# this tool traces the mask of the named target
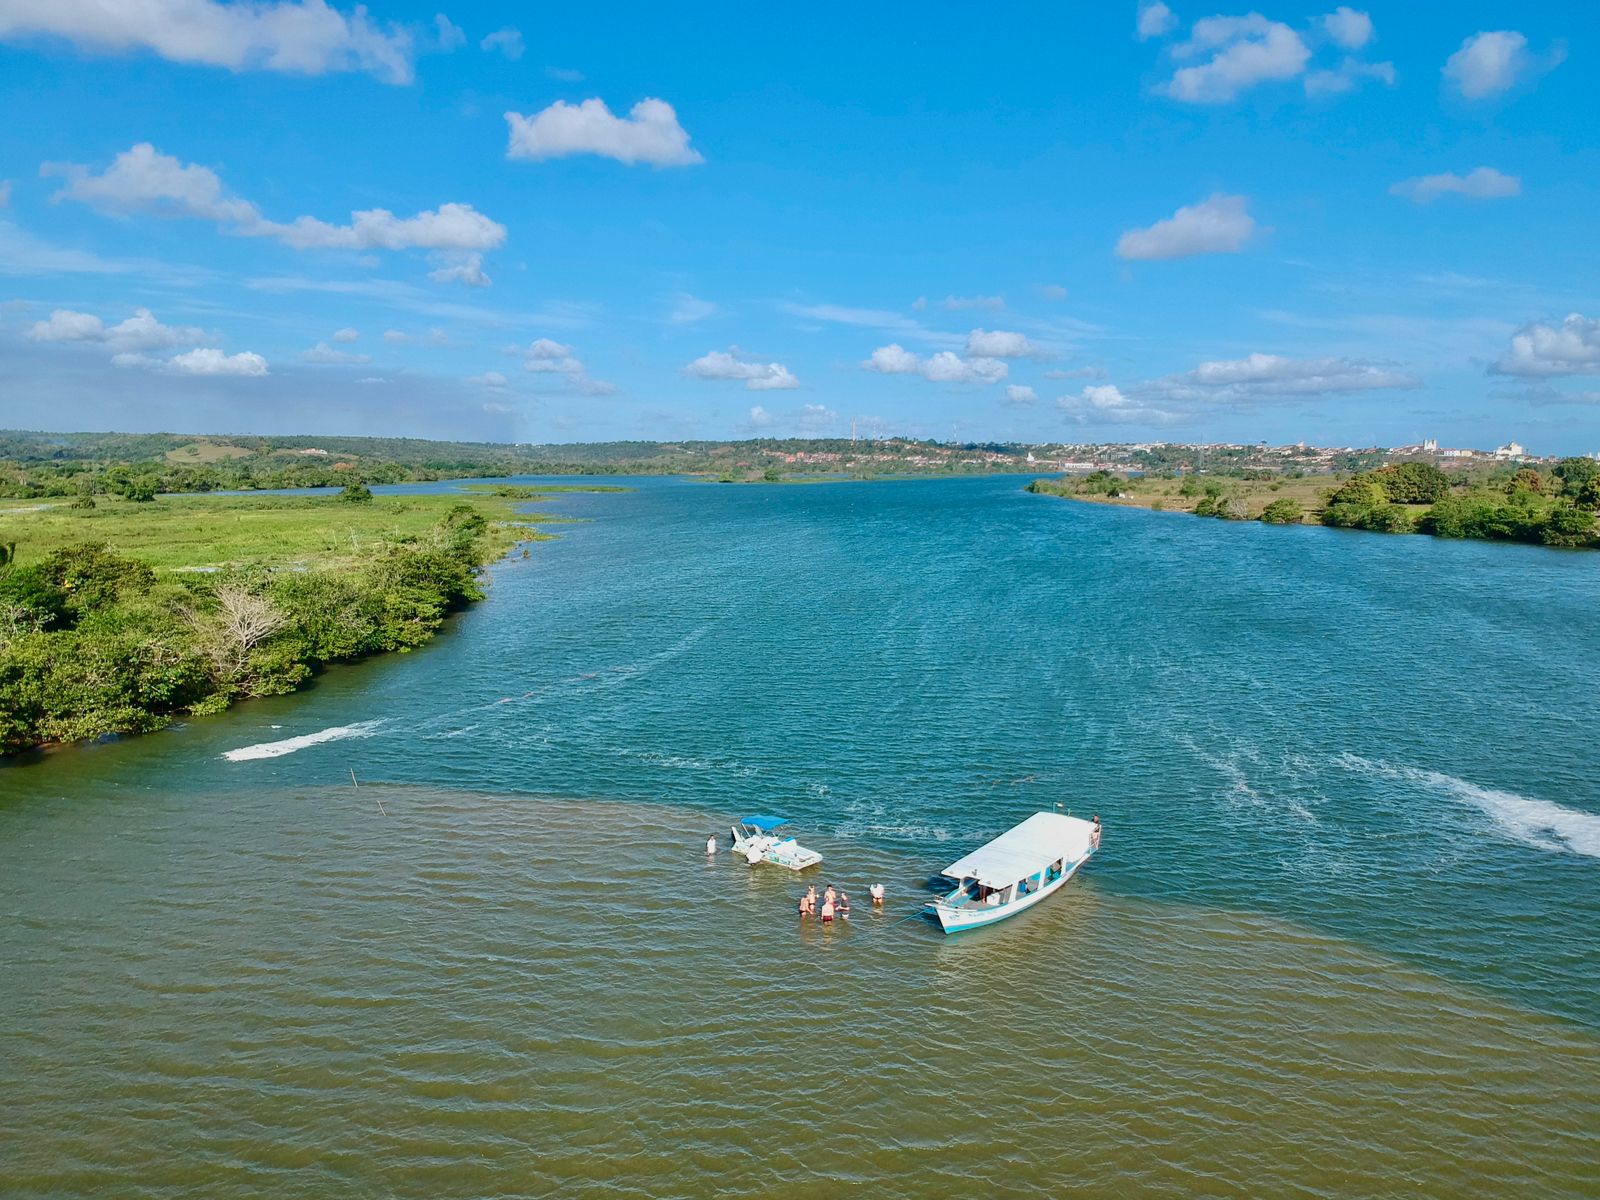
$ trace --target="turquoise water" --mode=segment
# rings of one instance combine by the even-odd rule
[[[151,737],[74,750],[0,772],[0,961],[5,961],[1,1129],[16,1195],[120,1194],[757,1194],[810,1184],[914,1197],[938,1188],[1079,1188],[1093,1194],[1585,1194],[1600,1190],[1600,690],[1600,555],[1222,522],[1029,497],[1017,478],[778,487],[644,480],[627,495],[565,495],[549,507],[585,521],[495,569],[491,596],[425,651],[327,672],[314,688]],[[1002,928],[947,942],[910,913],[927,875],[1031,812],[1058,803],[1106,822],[1103,853],[1059,898]],[[889,885],[890,909],[826,934],[794,921],[795,880],[703,855],[704,836],[748,810],[795,816],[838,882]]]

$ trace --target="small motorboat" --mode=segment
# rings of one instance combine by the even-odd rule
[[[734,852],[742,856],[753,866],[765,861],[797,872],[816,865],[823,861],[820,853],[800,845],[793,836],[779,831],[789,823],[787,818],[767,815],[752,815],[743,818],[732,826],[732,843]]]
[[[942,875],[956,884],[947,895],[926,905],[925,911],[938,920],[945,934],[955,933],[1004,920],[1028,908],[1060,889],[1097,850],[1100,839],[1100,823],[1053,812],[1039,812],[943,870]]]

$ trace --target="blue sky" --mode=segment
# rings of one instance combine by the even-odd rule
[[[1600,450],[1599,11],[1593,4],[1317,5],[1058,4],[975,10],[906,5],[814,7],[616,5],[591,16],[516,6],[257,4],[156,0],[107,17],[85,0],[0,0],[0,198],[0,426],[41,428],[388,434],[525,441],[870,433],[1026,441],[1245,440],[1492,445],[1514,438],[1543,453]]]

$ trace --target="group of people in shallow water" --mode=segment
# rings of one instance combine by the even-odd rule
[[[822,923],[830,923],[837,919],[848,919],[850,912],[850,900],[848,894],[842,890],[836,890],[831,883],[824,888],[819,909],[817,887],[812,884],[798,902],[798,914],[803,917],[820,915]],[[885,890],[882,884],[872,884],[868,891],[874,907],[883,907]]]

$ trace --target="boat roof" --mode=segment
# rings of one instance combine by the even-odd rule
[[[765,815],[751,815],[741,819],[741,824],[749,825],[767,831],[771,830],[788,823],[788,818],[779,816]]]
[[[1088,853],[1093,826],[1091,821],[1052,812],[1039,812],[945,868],[942,875],[956,879],[976,878],[984,885],[997,888],[1007,886],[1037,872],[1059,859],[1074,861]]]

